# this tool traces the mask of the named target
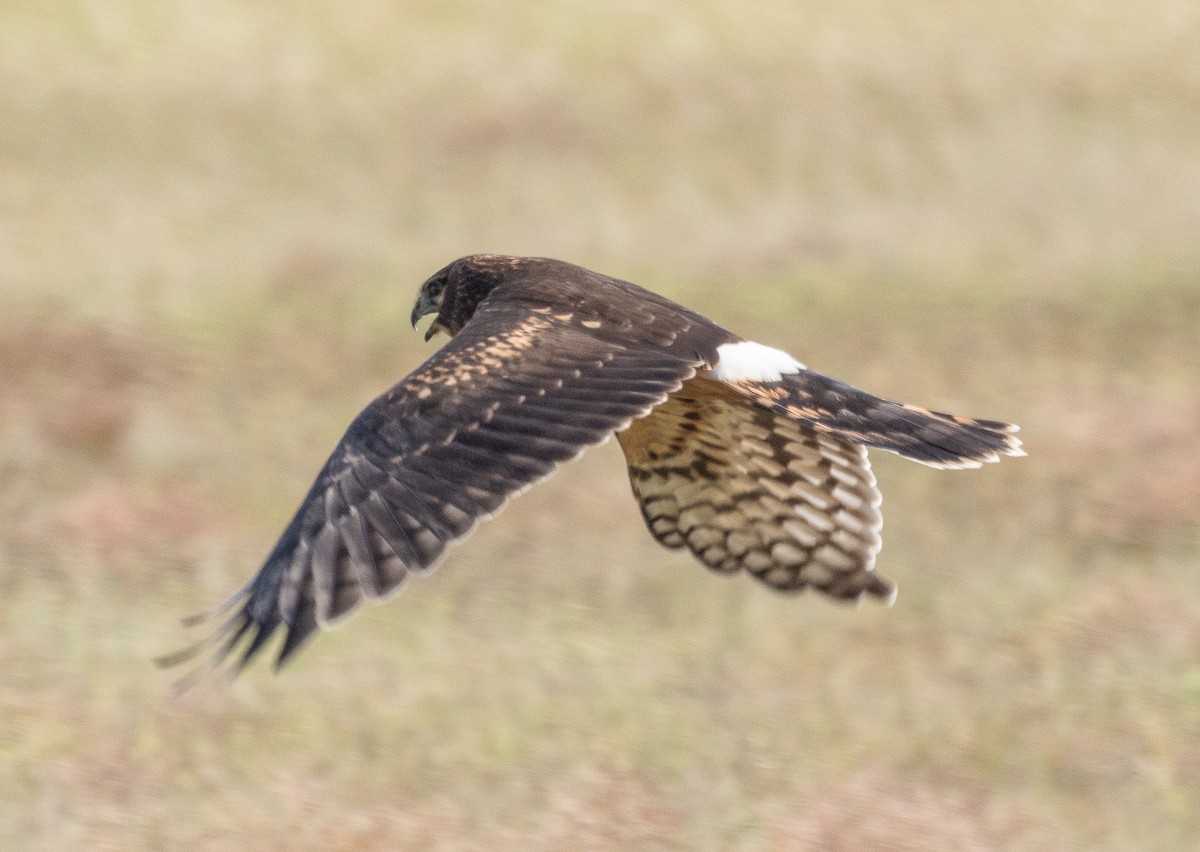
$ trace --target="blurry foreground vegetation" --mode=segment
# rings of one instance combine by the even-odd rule
[[[1188,0],[1135,3],[838,2],[136,3],[0,4],[0,846],[7,848],[221,848],[1186,849],[1200,834],[1200,149],[1200,7]],[[442,571],[316,642],[278,678],[263,667],[176,699],[149,659],[189,639],[176,620],[218,602],[253,572],[354,412],[430,352],[405,326],[417,284],[450,258],[478,251],[552,255],[640,281],[844,379],[895,399],[1023,423],[1030,458],[957,475],[877,457],[887,520],[879,569],[902,585],[895,608],[843,609],[812,597],[778,598],[744,578],[722,578],[656,546],[643,529],[612,444],[522,498],[453,554]]]

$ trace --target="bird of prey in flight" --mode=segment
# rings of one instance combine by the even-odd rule
[[[226,619],[211,638],[170,662],[212,647],[214,664],[232,655],[240,670],[279,629],[285,634],[276,665],[286,660],[315,632],[354,610],[364,600],[380,601],[439,564],[448,546],[467,537],[479,521],[496,515],[509,499],[615,432],[626,458],[634,495],[652,535],[667,548],[685,548],[710,569],[724,573],[745,571],[777,591],[811,588],[836,599],[894,598],[895,586],[872,569],[881,544],[881,498],[865,451],[873,446],[937,468],[967,468],[1023,453],[1015,425],[945,414],[881,399],[810,370],[782,350],[741,338],[692,310],[633,284],[554,259],[475,255],[452,262],[422,284],[411,321],[436,313],[425,339],[444,331],[449,342],[355,417],[257,575],[215,612]]]

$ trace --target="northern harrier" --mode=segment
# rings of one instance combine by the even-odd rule
[[[214,663],[234,654],[239,669],[282,627],[285,635],[276,666],[291,656],[310,635],[369,600],[381,600],[437,565],[448,548],[557,466],[616,433],[628,463],[632,489],[652,535],[667,548],[686,548],[707,567],[726,574],[743,570],[776,590],[795,591],[810,587],[837,599],[894,598],[895,587],[872,569],[881,544],[880,496],[865,450],[874,446],[935,467],[965,468],[1023,453],[1013,424],[943,414],[883,400],[814,372],[780,350],[740,338],[697,313],[633,284],[553,259],[481,255],[458,259],[423,283],[411,319],[437,313],[425,337],[444,331],[451,338],[441,350],[370,405],[353,421],[257,575],[216,612],[232,613],[213,637],[192,652],[214,644]]]

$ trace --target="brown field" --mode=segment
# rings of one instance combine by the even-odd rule
[[[639,2],[190,4],[101,1],[0,4],[0,849],[445,849],[1182,850],[1200,837],[1200,9],[1192,0],[1090,2]],[[895,607],[842,608],[815,597],[778,597],[744,577],[724,578],[656,545],[643,528],[612,443],[518,500],[427,579],[320,638],[277,677],[265,665],[177,696],[152,658],[199,637],[178,621],[219,601],[252,574],[353,413],[431,351],[406,324],[418,283],[449,259],[479,250],[557,256],[646,284],[855,385],[921,405],[1022,423],[1029,457],[958,474],[877,456],[887,521],[879,569],[902,586]]]

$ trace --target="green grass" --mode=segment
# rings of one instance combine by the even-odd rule
[[[1185,849],[1200,831],[1200,374],[1195,353],[1200,317],[1200,154],[1193,129],[1200,96],[1200,14],[1191,2],[1047,4],[1023,11],[981,2],[737,4],[389,4],[319,4],[3,4],[0,14],[0,572],[0,845],[24,848],[252,848]],[[443,570],[318,640],[277,678],[265,666],[177,697],[151,659],[194,638],[177,621],[222,599],[253,572],[354,412],[430,352],[404,325],[418,282],[456,255],[485,250],[553,255],[640,281],[860,387],[922,405],[1021,422],[1030,457],[960,474],[877,457],[887,517],[879,569],[902,586],[894,609],[773,596],[744,577],[722,578],[656,545],[642,527],[615,444],[601,448],[520,499],[453,553]]]

